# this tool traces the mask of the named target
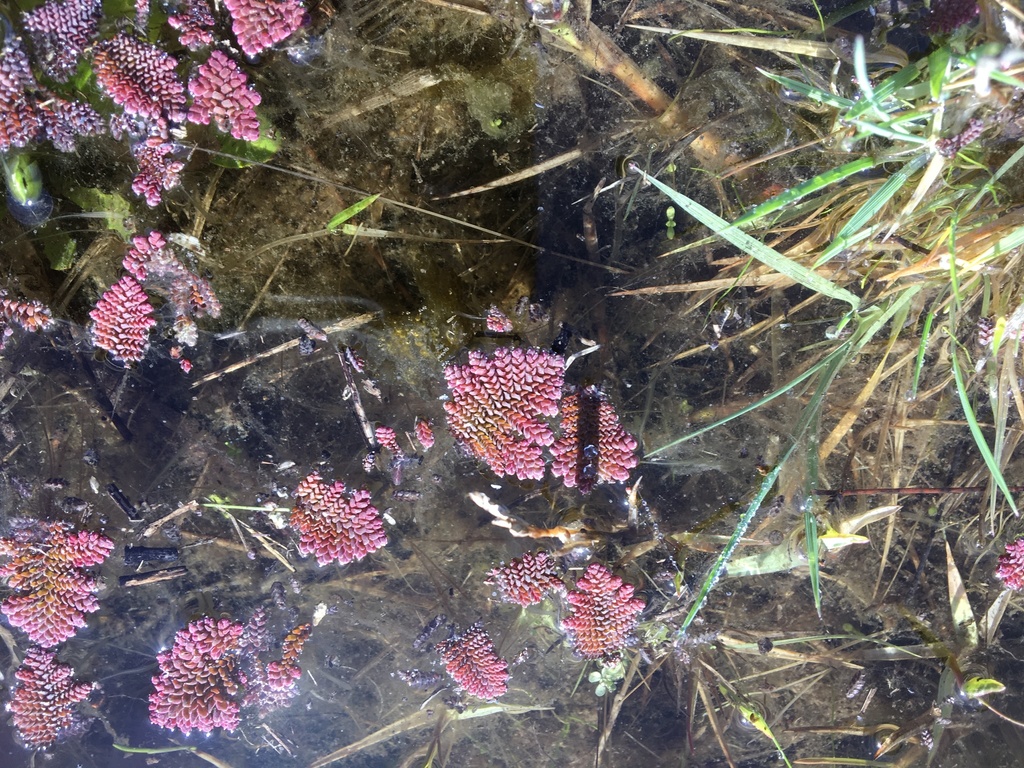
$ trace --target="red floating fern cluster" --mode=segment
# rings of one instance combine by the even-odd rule
[[[181,731],[187,735],[194,729],[208,733],[218,726],[232,732],[240,723],[241,674],[238,657],[241,647],[241,638],[245,628],[243,624],[226,619],[217,620],[207,617],[191,623],[176,634],[172,647],[157,656],[160,673],[152,679],[154,690],[149,699],[150,719],[156,725]]]
[[[470,351],[466,365],[451,364],[443,370],[452,396],[444,405],[450,430],[458,443],[501,476],[510,475],[523,480],[543,478],[547,466],[543,448],[550,446],[553,474],[564,479],[565,485],[589,493],[596,484],[626,481],[636,463],[637,440],[622,428],[610,399],[594,385],[562,396],[564,358],[539,349],[499,348],[490,357],[479,351]],[[545,417],[560,414],[560,434],[557,440]]]
[[[565,592],[565,587],[554,563],[547,552],[539,551],[535,553],[525,553],[520,557],[511,559],[509,564],[490,570],[487,582],[496,586],[505,601],[524,606],[540,603],[549,592]]]
[[[443,372],[453,396],[444,405],[450,429],[457,440],[476,457],[482,459],[499,476],[509,475],[522,479],[542,479],[545,471],[543,448],[554,442],[554,435],[544,418],[557,414],[564,377],[564,360],[561,356],[538,349],[498,348],[491,357],[477,350],[470,351],[466,365],[447,365]]]
[[[153,307],[146,293],[133,277],[126,275],[107,290],[90,313],[92,320],[90,331],[95,346],[108,352],[116,360],[128,365],[141,361],[149,346],[150,329],[156,324]]]
[[[630,471],[637,463],[636,450],[638,446],[636,439],[622,428],[612,403],[597,387],[589,386],[580,391],[567,394],[561,403],[561,435],[551,447],[553,474],[563,478],[567,487],[579,487],[580,492],[587,494],[599,483],[616,483],[628,480]]]
[[[509,676],[507,662],[498,655],[493,642],[481,624],[477,622],[463,632],[437,644],[436,648],[445,666],[446,671],[455,681],[461,689],[478,698],[488,701],[494,700],[506,693]]]
[[[57,662],[55,653],[34,646],[28,650],[22,663],[14,674],[17,681],[9,707],[14,725],[26,746],[33,748],[43,748],[51,745],[82,721],[76,705],[87,698],[95,686],[74,680],[72,667]]]
[[[232,732],[240,725],[243,707],[255,707],[262,715],[287,704],[297,695],[301,671],[296,662],[312,627],[306,623],[293,629],[284,641],[281,660],[265,664],[256,656],[266,643],[265,630],[266,616],[258,610],[247,625],[228,619],[203,618],[192,622],[176,634],[172,647],[157,656],[159,672],[152,680],[154,689],[149,698],[150,719],[154,724],[188,734],[193,730],[208,733],[219,727]]]
[[[1007,544],[1005,552],[999,556],[996,572],[997,577],[1003,580],[1007,588],[1019,591],[1024,591],[1024,537]]]
[[[634,587],[613,574],[605,566],[594,562],[576,582],[576,589],[567,594],[566,599],[571,607],[570,613],[562,622],[563,629],[568,633],[577,654],[584,658],[593,659],[612,657],[623,649],[630,640],[638,622],[638,618],[645,606],[645,601],[634,597]]]
[[[58,522],[42,524],[33,522],[20,528],[9,538],[0,539],[0,556],[9,559],[0,569],[0,576],[16,594],[6,599],[0,607],[10,623],[26,632],[31,641],[47,648],[52,647],[75,635],[86,623],[86,614],[96,611],[99,606],[96,596],[99,586],[97,579],[85,573],[83,569],[102,564],[114,547],[113,541],[99,533],[88,531],[75,532],[70,523]]]
[[[300,534],[298,548],[301,555],[314,555],[321,566],[334,561],[343,564],[359,559],[385,546],[388,542],[379,512],[371,503],[370,493],[363,488],[347,493],[344,483],[336,481],[329,485],[323,482],[319,473],[314,471],[300,482],[294,493],[296,504],[291,513],[290,523]]]

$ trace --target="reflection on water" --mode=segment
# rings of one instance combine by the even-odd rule
[[[960,534],[973,510],[945,520],[911,497],[900,511],[871,514],[867,498],[815,506],[821,525],[852,537],[823,555],[821,619],[807,577],[803,506],[815,486],[842,485],[853,470],[838,457],[816,471],[796,461],[742,540],[734,562],[687,633],[678,631],[697,591],[767,469],[787,450],[807,394],[798,390],[645,462],[643,454],[754,402],[808,364],[834,318],[800,312],[801,291],[738,288],[714,304],[658,287],[714,278],[727,252],[712,246],[670,253],[696,236],[682,213],[619,169],[632,160],[727,217],[810,175],[822,158],[798,147],[821,132],[820,118],[777,94],[754,68],[779,66],[770,56],[640,33],[631,24],[722,27],[724,10],[645,3],[593,8],[594,31],[559,37],[557,23],[577,8],[517,4],[322,2],[308,8],[308,25],[286,43],[241,65],[261,94],[260,120],[280,146],[256,149],[191,126],[180,182],[153,208],[129,190],[137,161],[113,137],[81,139],[75,153],[33,152],[56,210],[47,224],[28,229],[8,215],[0,225],[8,295],[40,300],[53,310],[55,327],[40,334],[13,329],[0,358],[1,533],[9,537],[17,518],[60,520],[110,536],[116,548],[100,570],[99,608],[57,656],[97,688],[82,708],[84,724],[38,756],[17,743],[9,716],[0,729],[3,765],[415,766],[776,765],[786,758],[870,760],[884,741],[898,765],[1009,764],[1022,732],[964,693],[954,667],[1008,686],[992,703],[1021,720],[1019,652],[1024,626],[1011,606],[992,641],[968,648],[947,593],[954,561],[979,619],[998,594],[989,545]],[[578,455],[588,495],[547,471],[540,480],[497,475],[451,435],[445,367],[507,347],[553,349],[570,360],[564,381],[594,401],[594,424],[580,422]],[[150,724],[148,703],[157,661],[185,625],[206,615],[246,623],[257,609],[266,610],[271,659],[292,626],[316,622],[301,655],[302,676],[292,705],[271,712],[245,711],[237,731],[184,735]],[[88,312],[122,271],[127,237],[156,230],[196,246],[176,251],[195,281],[208,279],[222,306],[220,317],[186,316],[172,295],[154,299],[156,328],[142,362],[126,368],[93,348]],[[645,606],[627,647],[600,660],[580,658],[573,604],[561,589],[526,607],[505,602],[489,573],[513,558],[545,551],[569,588],[596,562],[633,587]],[[301,556],[289,519],[297,486],[312,473],[367,491],[383,522],[387,546],[343,565]],[[479,622],[509,667],[508,691],[493,703],[460,693],[437,653]],[[606,402],[638,442],[640,462],[626,483],[592,483]],[[945,485],[965,469],[967,436],[951,430],[935,463],[931,444],[908,446],[906,483]],[[21,630],[0,624],[6,702],[29,642]],[[732,27],[796,23],[801,6],[729,10]],[[840,375],[836,397],[852,401],[870,366]],[[723,175],[746,159],[792,149],[780,162]],[[679,96],[667,120],[649,121],[659,93]],[[528,428],[559,430],[554,410]],[[384,450],[379,426],[394,429],[398,444]],[[437,442],[426,450],[417,434],[430,423]],[[846,405],[823,412],[830,429]],[[168,31],[153,7],[154,36]],[[500,430],[487,420],[482,441]]]

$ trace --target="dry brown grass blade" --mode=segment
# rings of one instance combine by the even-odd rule
[[[243,360],[203,376],[191,384],[193,390],[203,384],[244,368],[259,361],[297,347],[299,343],[299,339],[297,335],[296,338],[254,355],[248,357]],[[354,330],[372,321],[377,315],[373,313],[364,313],[359,315],[336,322],[323,328],[324,332],[329,334]]]
[[[725,758],[730,768],[736,768],[736,764],[733,760],[726,741],[724,737],[724,731],[719,721],[714,703],[709,694],[703,680],[698,674],[696,683],[698,692],[703,703],[713,732]]]
[[[870,401],[880,383],[886,378],[912,362],[916,356],[916,350],[912,350],[904,355],[889,369],[884,368],[893,346],[897,339],[893,338],[885,347],[881,357],[864,386],[839,420],[831,432],[822,442],[819,448],[819,462],[825,462],[860,417],[866,404]]]
[[[986,263],[974,263],[977,259],[1009,232],[1024,225],[1024,208],[1019,208],[1003,215],[991,222],[959,234],[956,244],[956,264],[958,272],[967,273],[984,271],[993,265]],[[948,228],[927,256],[901,269],[879,276],[878,280],[890,283],[898,280],[948,274],[950,254]]]
[[[476,194],[500,188],[526,180],[559,167],[576,161],[583,157],[585,153],[584,149],[577,148],[553,157],[522,170],[492,181],[448,195],[432,198],[438,200],[452,199]]]
[[[614,726],[621,711],[622,706],[628,695],[632,693],[629,687],[639,667],[641,654],[634,654],[623,680],[612,702],[599,738],[596,752],[595,765],[599,768],[602,762],[603,755],[609,743]]]
[[[357,754],[368,748],[389,740],[401,734],[432,726],[442,717],[447,715],[447,709],[440,707],[435,707],[425,710],[418,710],[380,729],[353,743],[343,747],[319,758],[310,763],[309,768],[322,768]]]
[[[407,74],[395,82],[383,93],[377,93],[356,104],[337,111],[323,122],[322,129],[329,130],[344,122],[389,105],[399,99],[414,95],[449,80],[458,80],[462,76],[455,71],[446,76],[430,70],[417,70]]]

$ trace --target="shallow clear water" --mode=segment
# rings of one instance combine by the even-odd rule
[[[840,309],[821,304],[756,330],[807,298],[795,289],[762,294],[740,288],[713,305],[684,291],[635,292],[715,277],[725,248],[671,252],[700,233],[633,175],[620,180],[616,170],[627,157],[726,216],[805,176],[823,159],[812,151],[720,181],[717,175],[740,160],[800,144],[815,120],[777,97],[753,69],[762,59],[621,29],[614,39],[668,93],[681,92],[683,124],[650,126],[650,111],[539,33],[516,2],[474,6],[368,3],[317,5],[299,65],[275,50],[248,66],[281,147],[264,165],[222,169],[215,132],[197,131],[181,185],[150,210],[127,188],[133,171],[123,143],[90,138],[73,154],[37,153],[58,214],[44,229],[26,230],[5,216],[0,231],[9,292],[42,300],[54,309],[56,328],[45,335],[16,333],[2,353],[0,516],[67,520],[110,536],[118,546],[101,570],[100,609],[58,655],[82,679],[97,682],[84,730],[36,756],[17,743],[9,723],[0,724],[0,760],[5,766],[198,765],[202,758],[187,752],[124,755],[112,743],[154,749],[186,744],[233,766],[305,766],[357,744],[338,766],[577,766],[603,766],[781,765],[775,746],[738,713],[747,703],[761,710],[789,758],[871,760],[881,740],[899,728],[900,742],[884,760],[923,765],[935,737],[934,765],[1012,764],[1022,732],[970,700],[939,694],[945,657],[1009,687],[991,702],[1021,720],[1021,613],[1010,607],[993,642],[965,654],[949,610],[945,535],[979,618],[1000,591],[991,577],[996,551],[966,523],[986,502],[972,497],[936,513],[911,496],[895,518],[871,524],[868,542],[825,557],[822,618],[816,613],[801,544],[805,492],[815,486],[890,485],[882,468],[869,478],[839,455],[814,474],[794,461],[737,551],[737,559],[793,542],[780,571],[722,580],[683,641],[676,633],[701,581],[769,467],[787,447],[807,396],[800,391],[641,463],[631,474],[643,501],[631,521],[625,485],[601,485],[587,498],[548,475],[541,482],[500,479],[457,446],[445,427],[443,367],[471,350],[515,344],[549,348],[568,326],[567,355],[600,345],[568,368],[567,383],[602,386],[644,455],[780,386],[811,360]],[[274,639],[322,607],[328,609],[302,652],[300,693],[292,705],[226,733],[181,735],[149,724],[147,707],[157,655],[189,621],[205,614],[245,621],[258,606],[268,610]],[[102,218],[83,216],[75,188],[96,188],[128,201],[126,228],[194,234],[206,249],[198,262],[225,306],[219,320],[204,319],[188,376],[171,357],[167,310],[145,360],[128,370],[94,353],[85,327],[95,300],[120,274],[125,242]],[[628,696],[595,696],[594,664],[576,658],[559,625],[567,606],[557,599],[525,609],[502,603],[484,577],[499,563],[536,548],[551,550],[572,579],[591,561],[610,565],[647,602],[635,643],[625,650]],[[190,501],[291,508],[294,488],[311,471],[367,489],[387,520],[388,547],[345,567],[298,556],[295,536],[265,511],[222,511]],[[462,628],[481,620],[512,667],[508,692],[495,707],[455,695],[435,652],[414,646],[425,625],[441,612]],[[974,457],[962,425],[909,446],[904,484],[952,484]],[[338,353],[347,346],[366,361],[355,381],[368,424],[393,426],[413,459],[396,471],[383,458],[365,472],[367,442]],[[537,529],[581,524],[593,534],[586,548],[512,536],[468,497],[482,492]],[[120,586],[126,545],[176,547],[184,576],[141,586]],[[616,5],[600,9],[599,27],[618,30],[618,22],[712,25],[712,11]],[[867,362],[842,373],[820,431],[830,430],[873,367]],[[451,197],[575,149],[580,155],[497,189]],[[367,195],[382,197],[349,221],[370,232],[324,232],[331,217]],[[11,629],[2,656],[6,701],[27,640]],[[487,337],[482,316],[494,305],[511,317],[514,337]],[[299,354],[300,317],[330,331],[311,355]],[[836,521],[888,501],[857,499],[818,512]],[[423,452],[410,439],[417,418],[432,421],[438,444]],[[398,674],[415,669],[442,677],[428,688],[409,687]],[[74,266],[54,263],[51,242],[74,244]],[[112,482],[136,508],[134,520],[104,490]],[[752,26],[784,8],[737,16]]]

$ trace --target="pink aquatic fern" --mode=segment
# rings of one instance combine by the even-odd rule
[[[97,610],[99,605],[96,595],[99,589],[98,580],[83,570],[104,563],[115,544],[100,533],[86,531],[75,532],[70,524],[62,522],[42,523],[27,521],[8,538],[0,539],[0,558],[8,559],[0,568],[0,575],[15,594],[7,598],[0,607],[12,626],[22,629],[33,642],[45,647],[52,647],[75,635],[86,623],[86,615]]]
[[[543,448],[554,441],[553,433],[542,417],[556,415],[564,377],[564,358],[539,349],[498,348],[491,357],[475,350],[470,351],[466,365],[449,365],[443,371],[452,396],[444,405],[450,430],[458,442],[473,455],[483,460],[499,476],[510,475],[523,479],[541,479],[545,471]]]
[[[90,331],[95,346],[110,353],[113,358],[127,365],[141,361],[148,349],[150,331],[156,321],[153,316],[154,311],[147,295],[135,279],[126,275],[106,291],[90,313],[91,320]]]
[[[103,16],[101,0],[49,0],[36,8],[23,14],[22,20],[35,49],[37,58],[46,74],[58,82],[66,82],[74,72],[78,61],[99,34],[99,23]]]
[[[206,125],[213,122],[217,129],[240,140],[255,141],[259,138],[259,122],[254,108],[261,103],[261,96],[248,81],[248,76],[240,68],[238,64],[220,51],[214,50],[204,64],[200,65],[187,86],[194,99],[187,116],[189,122]]]
[[[320,474],[314,471],[300,482],[294,493],[296,505],[292,510],[289,524],[300,533],[298,548],[301,555],[314,555],[321,566],[334,561],[343,564],[360,559],[386,545],[388,541],[379,512],[370,502],[370,493],[363,488],[347,494],[344,483],[336,481],[329,485],[321,480]]]
[[[498,655],[493,642],[481,624],[477,622],[463,632],[437,644],[436,649],[443,661],[446,671],[455,681],[461,689],[478,698],[488,701],[495,700],[506,693],[509,676],[507,662]]]
[[[508,564],[491,570],[487,576],[487,582],[496,586],[505,601],[525,606],[540,603],[549,592],[565,592],[565,587],[554,563],[546,552],[540,551],[536,553],[524,553],[520,558],[512,558]]]
[[[207,0],[185,0],[168,19],[168,24],[173,28],[179,31],[179,40],[182,45],[193,51],[211,45],[214,41],[213,29],[216,23]]]
[[[45,138],[45,128],[42,115],[31,94],[39,88],[32,72],[27,54],[20,39],[15,37],[8,37],[0,50],[0,152],[5,152],[13,147],[20,148]]]
[[[8,708],[12,714],[12,720],[21,738],[28,747],[36,749],[50,746],[71,729],[83,721],[76,706],[79,702],[84,701],[95,688],[93,684],[76,681],[73,677],[74,673],[70,666],[58,663],[54,652],[35,647],[29,648],[22,663],[14,673],[17,683]]]
[[[591,659],[613,657],[626,645],[637,625],[639,615],[645,607],[645,601],[634,597],[634,587],[613,574],[603,565],[594,562],[577,581],[575,590],[569,592],[565,599],[571,606],[570,614],[562,621],[562,627],[568,634],[575,650],[581,657]]]
[[[176,72],[177,60],[158,46],[122,32],[109,39],[96,44],[93,59],[93,69],[97,82],[113,101],[127,113],[156,121],[164,120],[177,124],[184,121],[186,114],[185,86]]]
[[[159,674],[152,678],[154,689],[149,698],[150,720],[156,725],[181,731],[187,735],[194,729],[207,733],[218,727],[232,732],[239,726],[243,680],[239,660],[244,624],[230,620],[207,617],[191,623],[176,634],[172,648],[157,655]]]
[[[300,28],[305,18],[305,8],[302,0],[223,0],[232,20],[232,29],[241,48],[247,56],[252,57],[284,40]]]
[[[636,449],[638,445],[636,439],[621,427],[613,405],[605,394],[591,385],[581,391],[568,394],[563,398],[561,406],[561,435],[551,447],[553,474],[563,478],[567,487],[579,487],[580,492],[588,494],[596,484],[628,481],[630,470],[637,465]]]
[[[1007,544],[1005,552],[999,556],[996,572],[996,576],[1003,580],[1007,588],[1019,591],[1024,591],[1024,538],[1020,538],[1015,541]]]

